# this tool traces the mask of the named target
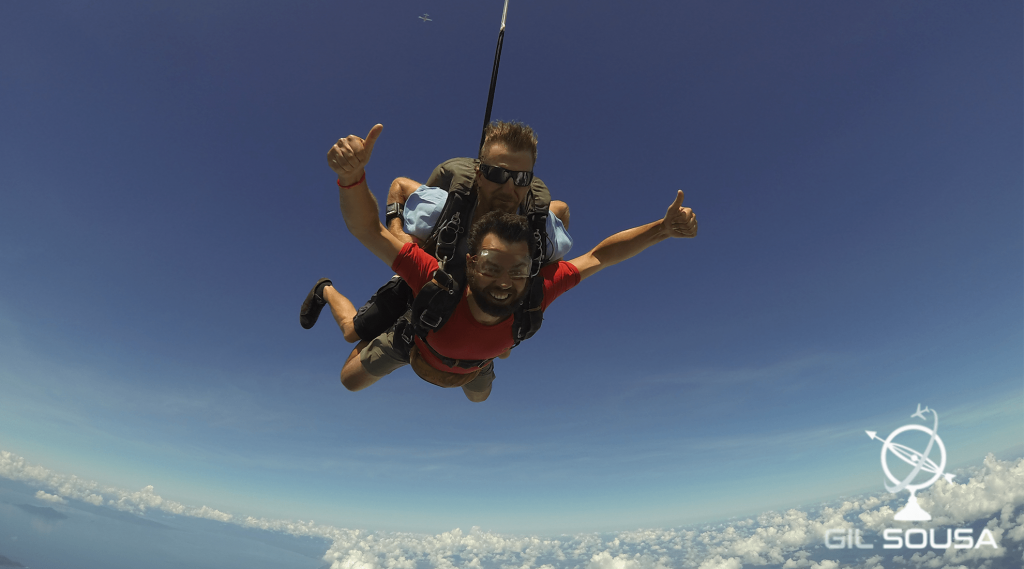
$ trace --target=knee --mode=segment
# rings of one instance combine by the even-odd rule
[[[490,393],[489,387],[488,390],[483,392],[471,391],[464,388],[464,392],[467,398],[472,402],[483,402],[488,398]]]
[[[389,189],[388,198],[388,203],[399,202],[404,203],[409,196],[419,187],[419,183],[408,178],[402,177],[398,177],[393,180]]]
[[[565,228],[568,230],[570,218],[570,213],[569,208],[566,202],[558,200],[551,200],[549,207],[549,212],[559,218]]]
[[[360,356],[362,349],[366,346],[367,342],[363,341],[354,348],[342,368],[340,375],[341,382],[344,387],[350,391],[359,391],[373,384],[379,378],[372,375],[366,370],[362,363]]]
[[[343,369],[340,375],[340,379],[342,384],[347,390],[352,391],[356,391],[359,389],[355,384],[352,377],[347,374],[345,369]]]
[[[377,378],[368,377],[366,373],[353,373],[349,372],[349,368],[344,368],[341,373],[341,383],[348,391],[359,391],[373,384]]]
[[[358,391],[360,388],[356,380],[359,379],[350,372],[349,366],[346,365],[341,371],[340,378],[342,384],[348,391]]]

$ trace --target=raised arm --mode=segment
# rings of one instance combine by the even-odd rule
[[[581,281],[603,269],[628,259],[654,244],[669,238],[695,237],[697,233],[697,220],[691,209],[681,207],[684,196],[683,190],[679,190],[675,200],[662,220],[657,221],[618,233],[604,240],[589,252],[570,261],[581,273]]]
[[[338,185],[347,187],[339,188],[340,206],[345,223],[350,232],[373,253],[390,267],[404,244],[396,238],[380,223],[377,203],[370,191],[365,179],[365,167],[369,160],[376,140],[383,129],[383,125],[377,124],[371,130],[365,140],[353,134],[340,140],[329,150],[327,157],[329,165],[338,176]]]

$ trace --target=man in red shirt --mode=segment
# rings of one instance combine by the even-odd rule
[[[527,289],[531,259],[529,227],[521,216],[494,212],[477,221],[470,230],[466,288],[453,314],[440,329],[430,332],[424,340],[416,336],[414,346],[403,345],[394,338],[394,328],[371,342],[361,341],[350,355],[341,372],[342,383],[351,391],[362,390],[410,360],[417,373],[428,381],[441,385],[461,386],[471,401],[484,401],[490,393],[491,385],[474,385],[476,374],[495,357],[505,357],[512,346],[512,313]],[[365,139],[352,135],[338,141],[328,152],[328,164],[338,176],[340,203],[346,226],[356,238],[410,284],[416,294],[430,278],[438,262],[415,245],[401,242],[380,223],[377,205],[365,181],[365,167],[383,127],[377,124]],[[663,219],[615,234],[583,256],[545,266],[536,278],[544,278],[544,309],[558,296],[600,270],[622,261],[667,238],[696,236],[697,220],[691,209],[680,207],[684,196],[681,189]],[[326,302],[348,341],[358,340],[351,322],[356,313],[353,304],[324,279],[312,290]],[[531,152],[510,152],[502,165],[489,165],[513,173],[532,170]],[[480,365],[475,369],[446,365],[441,359],[471,361]]]

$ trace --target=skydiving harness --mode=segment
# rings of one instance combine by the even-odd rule
[[[449,358],[436,352],[426,341],[428,333],[440,329],[448,320],[463,296],[467,283],[465,261],[455,258],[457,245],[461,236],[467,235],[472,219],[471,213],[476,200],[476,193],[472,186],[473,175],[458,171],[457,159],[452,159],[436,168],[427,185],[448,188],[449,192],[440,216],[423,248],[438,260],[438,268],[416,296],[409,312],[399,323],[401,337],[411,346],[414,335],[422,338],[422,342],[446,367],[476,369],[487,365],[491,360],[466,361]],[[540,270],[547,258],[548,237],[546,227],[551,195],[539,180],[535,180],[527,195],[525,206],[520,209],[527,217],[532,239],[531,247],[532,255],[529,289],[516,307],[513,316],[513,348],[532,336],[540,329],[543,319],[543,278],[538,278]],[[480,146],[483,147],[490,118],[503,40],[508,4],[506,0],[502,16]],[[436,176],[446,177],[447,184],[437,183]],[[556,249],[551,242],[552,256]]]
[[[428,333],[440,329],[448,320],[461,300],[467,285],[465,259],[456,259],[456,247],[460,239],[467,234],[472,220],[472,210],[476,202],[476,191],[464,180],[457,180],[451,187],[439,218],[423,248],[434,255],[438,262],[438,267],[416,296],[401,332],[402,339],[412,345],[414,335],[419,337],[435,357],[448,367],[468,369],[481,368],[492,360],[457,360],[438,354],[426,341]],[[547,259],[548,236],[546,230],[549,200],[530,189],[523,207],[531,233],[531,246],[532,256],[529,289],[514,310],[512,332],[513,348],[532,336],[540,329],[543,319],[543,278],[538,278],[540,270]]]

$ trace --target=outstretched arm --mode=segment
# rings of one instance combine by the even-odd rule
[[[339,189],[340,206],[345,223],[350,232],[373,253],[390,267],[404,244],[385,229],[379,219],[378,206],[365,181],[365,166],[369,161],[374,145],[384,127],[379,124],[373,127],[365,140],[353,134],[340,140],[329,151],[327,156],[329,165],[338,176],[338,185],[350,187]]]
[[[679,190],[675,199],[663,219],[638,227],[618,233],[606,239],[589,252],[570,261],[581,273],[581,281],[603,269],[628,259],[654,244],[669,238],[678,237],[695,237],[697,232],[697,220],[691,209],[681,207],[684,196],[683,190]]]

